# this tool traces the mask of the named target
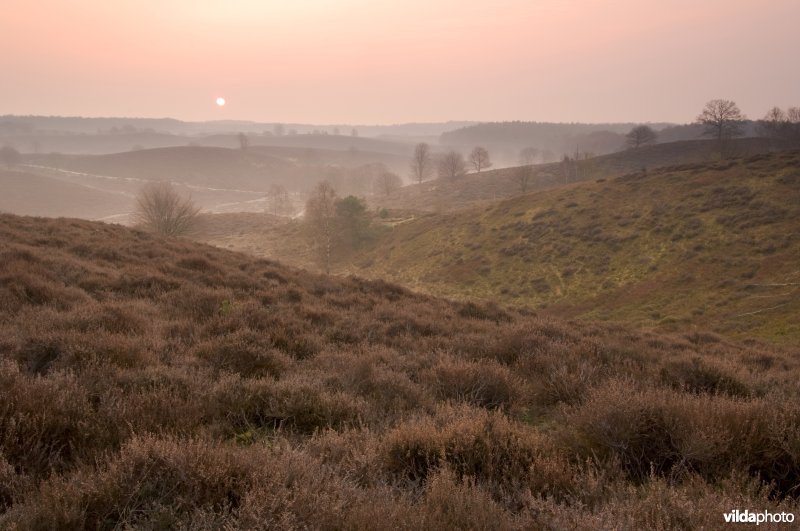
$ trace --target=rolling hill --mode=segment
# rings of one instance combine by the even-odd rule
[[[114,192],[20,171],[0,170],[0,212],[15,213],[13,214],[55,217],[81,217],[91,219],[99,219],[116,214],[130,211],[133,207],[135,200],[133,195],[120,192]]]
[[[733,506],[797,513],[800,452],[800,351],[753,343],[741,346],[707,333],[664,335],[608,325],[559,321],[490,304],[452,302],[410,292],[387,282],[320,276],[197,243],[164,239],[118,226],[75,220],[52,220],[0,216],[0,529],[226,528],[231,529],[456,529],[615,528],[716,528]],[[497,206],[524,223],[513,202]],[[635,178],[617,186],[636,186]]]
[[[756,337],[797,344],[800,335],[800,152],[786,152],[704,164],[687,164],[631,174],[615,179],[594,181],[519,196],[486,206],[438,215],[430,214],[394,227],[372,250],[364,252],[341,270],[391,280],[413,288],[451,297],[475,297],[529,306],[562,316],[621,321],[639,326],[673,329],[700,326],[734,337]]]
[[[533,166],[531,178],[526,191],[549,189],[573,183],[613,177],[647,168],[655,168],[679,164],[706,162],[720,159],[716,142],[708,140],[694,140],[656,144],[633,150],[626,150],[569,163],[552,163]],[[455,180],[432,180],[404,187],[389,197],[376,200],[376,204],[388,208],[408,210],[439,211],[455,210],[472,205],[482,204],[524,193],[516,177],[516,168],[511,167],[477,173],[471,173]],[[764,138],[745,138],[734,141],[730,149],[732,154],[739,156],[749,156],[769,151],[769,145]]]

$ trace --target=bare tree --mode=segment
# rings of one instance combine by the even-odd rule
[[[167,236],[179,236],[191,233],[196,227],[200,210],[190,198],[181,196],[168,182],[152,182],[141,189],[137,198],[137,207],[134,213],[134,219],[136,223],[146,230]]]
[[[800,142],[800,107],[789,107],[786,112],[787,121],[788,121],[791,139],[797,142]]]
[[[528,187],[533,177],[533,167],[530,165],[523,165],[513,169],[513,178],[515,182],[519,185],[522,193],[525,193],[528,189]]]
[[[379,192],[386,196],[390,195],[395,191],[402,187],[402,179],[396,174],[388,171],[384,171],[376,178],[376,187]]]
[[[469,158],[469,162],[473,169],[478,173],[480,173],[482,169],[490,168],[492,165],[488,151],[484,147],[477,146],[471,151]]]
[[[440,159],[438,167],[438,179],[448,179],[453,180],[464,175],[466,172],[466,165],[463,156],[458,151],[451,151],[447,153]]]
[[[715,99],[707,102],[701,114],[697,116],[697,121],[705,126],[704,135],[714,137],[721,143],[733,137],[743,135],[740,122],[744,120],[745,116],[743,115],[735,102],[729,100],[719,99]]]
[[[540,155],[540,150],[533,147],[528,147],[520,150],[519,161],[520,166],[513,169],[512,178],[519,186],[522,193],[525,193],[528,189],[529,185],[533,178],[534,174],[533,166]]]
[[[412,175],[416,181],[420,184],[429,177],[431,170],[431,153],[430,146],[426,143],[420,143],[416,145],[411,161],[411,167]]]
[[[0,149],[0,158],[9,170],[10,169],[18,164],[21,160],[21,156],[19,152],[14,148],[10,146],[6,145]]]
[[[786,114],[783,110],[776,106],[769,110],[759,124],[759,128],[769,141],[771,148],[773,142],[782,137],[788,136],[787,134],[790,127]]]
[[[542,157],[542,152],[538,149],[534,147],[526,147],[520,151],[519,157],[519,161],[520,165],[527,165],[529,166],[534,164]]]
[[[331,260],[335,236],[337,210],[336,205],[337,194],[329,182],[323,181],[316,186],[306,203],[305,214],[305,222],[307,235],[310,243],[316,255],[320,266],[326,273],[330,272]]]
[[[655,142],[657,138],[657,135],[653,129],[646,125],[640,125],[633,128],[626,136],[626,144],[633,149],[637,149],[641,146],[651,144]]]
[[[244,133],[238,133],[237,137],[239,144],[240,149],[244,151],[247,150],[250,144],[250,140],[248,136]]]
[[[285,133],[285,128],[283,124],[274,124],[273,128],[273,132],[275,136],[283,136]]]
[[[285,215],[290,214],[292,210],[288,192],[282,185],[276,184],[272,184],[269,189],[266,196],[268,213],[269,212],[275,215]]]

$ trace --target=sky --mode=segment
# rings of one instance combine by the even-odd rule
[[[733,99],[750,118],[762,117],[771,106],[800,106],[800,69],[798,65],[800,0],[145,0],[0,0],[0,114],[169,117],[187,120],[251,120],[269,122],[379,124],[460,120],[494,121],[513,120],[603,122],[691,122],[709,98]],[[214,102],[219,96],[227,99],[224,108]]]

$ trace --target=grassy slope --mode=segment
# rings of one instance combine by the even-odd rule
[[[0,211],[17,214],[57,217],[62,216],[73,217],[78,216],[86,218],[100,218],[114,214],[131,210],[135,202],[134,196],[101,190],[55,179],[20,171],[0,170]]]
[[[636,150],[626,150],[581,161],[570,166],[566,175],[561,163],[534,165],[534,175],[527,190],[551,189],[575,182],[613,177],[647,168],[654,168],[672,165],[712,161],[719,156],[716,142],[708,140],[696,140],[664,143],[640,148]],[[431,211],[449,211],[518,195],[522,190],[514,178],[514,167],[469,174],[455,181],[434,180],[405,187],[389,197],[376,199],[375,203],[386,208]],[[748,156],[766,151],[768,147],[765,141],[759,138],[737,139],[730,149],[736,156]]]
[[[263,213],[235,212],[237,213],[206,214],[200,215],[198,232],[192,235],[192,239],[204,243],[249,254],[257,257],[278,260],[287,265],[298,267],[314,267],[313,257],[304,235],[301,221]]]
[[[672,328],[691,324],[739,337],[754,336],[788,343],[800,341],[800,159],[795,152],[720,163],[688,165],[521,196],[483,208],[426,217],[398,226],[374,249],[357,258],[349,270],[375,277],[384,277],[415,288],[452,297],[477,297],[542,308],[546,307],[557,314]]]
[[[118,177],[151,180],[172,180],[200,186],[265,191],[272,182],[265,178],[271,172],[285,171],[293,164],[265,153],[249,153],[236,149],[202,146],[180,146],[132,151],[107,155],[82,155],[60,156],[43,155],[33,158],[33,163],[86,173]]]
[[[111,528],[351,529],[717,528],[723,512],[739,506],[796,511],[800,439],[799,352],[766,346],[738,346],[707,334],[667,336],[602,325],[559,322],[488,305],[454,303],[414,294],[386,283],[318,276],[197,243],[161,239],[120,227],[75,220],[45,220],[2,215],[0,225],[0,528],[40,529]],[[772,486],[757,490],[759,480]]]

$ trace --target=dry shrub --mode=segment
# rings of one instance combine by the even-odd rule
[[[178,289],[181,285],[181,281],[169,278],[165,275],[149,268],[141,267],[134,267],[122,272],[115,280],[110,283],[109,290],[122,295],[144,298],[154,300],[166,293]]]
[[[251,380],[225,379],[213,391],[219,410],[228,416],[228,422],[236,433],[255,430],[270,429],[291,430],[307,434],[323,428],[340,428],[356,425],[363,416],[366,408],[364,401],[347,393],[327,390],[322,388],[319,382],[300,377],[288,377],[287,379],[276,381],[268,379]]]
[[[93,408],[87,391],[73,375],[66,373],[56,373],[46,377],[32,377],[20,372],[14,363],[0,360],[0,452],[11,465],[24,474],[38,478],[52,470],[59,471],[81,458],[88,458],[94,452],[106,448],[113,448],[117,438],[114,430],[103,425],[103,420]]]
[[[532,469],[538,457],[542,455],[542,441],[538,436],[514,423],[501,413],[465,407],[453,408],[448,407],[439,411],[437,416],[411,420],[388,432],[383,441],[381,452],[385,469],[399,477],[415,482],[423,481],[436,469],[443,467],[450,469],[460,478],[469,477],[509,485],[530,480]]]
[[[13,348],[9,353],[31,372],[42,373],[62,369],[76,370],[92,363],[111,363],[123,367],[145,366],[154,362],[153,352],[157,349],[159,341],[150,331],[150,322],[136,313],[136,305],[126,308],[119,305],[103,305],[95,303],[81,306],[70,312],[59,312],[48,309],[34,312],[24,311],[19,315],[15,332]]]
[[[2,450],[0,450],[0,515],[13,505],[16,499],[21,499],[27,487],[27,483],[26,478],[17,474],[13,465],[6,460]]]
[[[694,358],[690,361],[676,361],[667,363],[661,370],[661,374],[665,383],[676,388],[695,393],[720,393],[732,396],[748,397],[751,393],[747,386],[732,376],[728,375],[721,369],[710,364],[702,362],[699,358]]]
[[[473,361],[457,360],[446,358],[422,377],[440,398],[456,400],[472,404],[479,407],[494,409],[509,409],[516,405],[523,394],[522,382],[506,367],[492,360]]]
[[[460,481],[453,473],[447,470],[439,470],[427,481],[423,500],[420,505],[421,528],[427,529],[458,530],[487,530],[524,528],[517,519],[492,499],[491,495],[471,480]]]
[[[55,478],[43,484],[37,495],[38,503],[30,507],[22,506],[8,515],[7,520],[25,528],[48,529],[100,529],[117,527],[158,528],[176,527],[203,509],[229,515],[237,508],[250,488],[254,469],[268,469],[269,460],[258,453],[232,449],[206,442],[143,437],[132,440],[123,447],[120,453],[96,472],[87,466],[68,478]]]
[[[0,257],[9,257],[0,274],[0,508],[0,528],[283,528],[287,529],[554,528],[716,528],[721,507],[797,507],[800,454],[797,351],[751,343],[738,345],[701,332],[680,337],[636,332],[621,326],[549,320],[525,312],[437,300],[380,282],[322,277],[180,240],[168,240],[114,226],[73,220],[38,220],[0,215]]]
[[[320,378],[333,388],[345,390],[363,398],[371,411],[369,417],[372,422],[378,424],[391,421],[404,412],[418,410],[432,410],[434,399],[431,393],[421,384],[413,381],[404,370],[403,364],[409,363],[397,354],[385,348],[376,349],[359,352],[337,353],[323,353],[308,362],[320,372]]]
[[[170,292],[162,299],[168,313],[173,318],[189,318],[196,321],[206,321],[225,312],[234,299],[231,291],[204,287],[188,286],[184,285],[178,289]]]
[[[489,303],[479,304],[472,302],[467,302],[462,305],[458,312],[459,315],[466,318],[476,319],[492,321],[497,323],[503,321],[508,322],[512,320],[511,316],[504,310],[499,307],[494,303]]]
[[[689,473],[696,473],[708,481],[716,481],[728,477],[735,471],[743,471],[773,485],[780,496],[795,495],[800,479],[800,405],[779,395],[744,401],[723,396],[693,395],[665,389],[639,389],[626,382],[614,381],[592,391],[582,405],[565,409],[565,431],[564,440],[581,456],[617,459],[632,481],[642,482],[652,474],[679,480]]]
[[[291,362],[290,358],[282,352],[275,349],[258,335],[250,331],[238,331],[238,332],[200,343],[195,349],[195,355],[216,370],[222,370],[237,373],[244,377],[257,378],[265,376],[279,376],[286,371]]]

